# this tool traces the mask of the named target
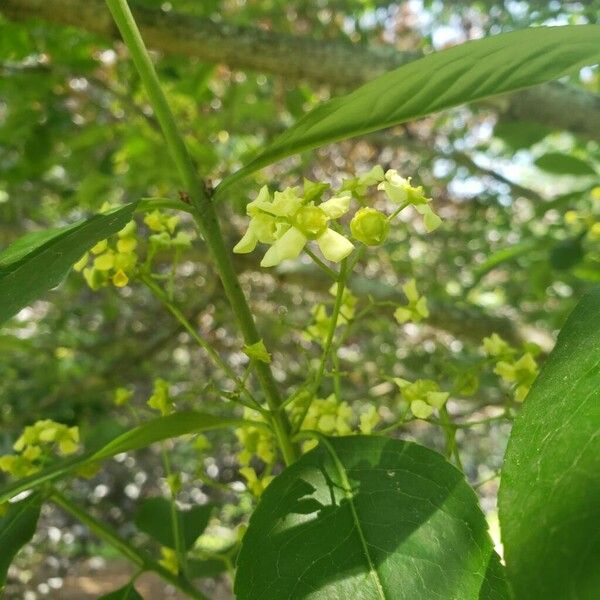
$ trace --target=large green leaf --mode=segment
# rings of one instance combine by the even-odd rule
[[[0,503],[7,500],[25,490],[36,488],[45,483],[59,479],[81,468],[101,461],[121,453],[139,449],[159,441],[188,434],[212,430],[220,428],[238,426],[247,422],[241,419],[221,417],[193,411],[181,411],[168,416],[153,419],[119,436],[96,452],[89,452],[78,457],[61,461],[38,473],[14,482],[0,491]]]
[[[239,557],[235,589],[237,600],[272,598],[284,600],[347,598],[407,600],[433,598],[469,600],[482,598],[505,599],[507,591],[500,564],[488,534],[486,522],[473,491],[466,482],[462,473],[452,466],[439,454],[416,444],[375,436],[353,436],[338,438],[324,438],[319,446],[288,468],[269,485],[250,520]]]
[[[39,495],[35,494],[19,502],[10,505],[6,513],[0,519],[0,591],[4,586],[8,569],[15,555],[34,535],[39,517],[41,506],[41,499]]]
[[[336,98],[317,107],[279,137],[249,164],[222,182],[218,189],[223,190],[235,181],[261,168],[285,157],[329,143],[385,128],[455,106],[546,82],[573,72],[582,67],[600,62],[600,25],[581,25],[558,27],[541,27],[516,31],[465,43],[430,55],[400,67],[364,85],[348,95]]]
[[[6,320],[44,293],[60,284],[74,263],[92,246],[123,228],[132,217],[137,204],[135,202],[105,214],[98,214],[76,224],[62,228],[30,234],[15,242],[0,254],[0,323]]]
[[[144,499],[139,508],[134,519],[136,527],[151,536],[163,546],[175,549],[175,537],[172,525],[171,504],[169,500],[159,497]],[[192,547],[207,525],[213,510],[211,505],[197,505],[188,510],[175,510],[180,523],[180,528],[183,534],[184,547],[186,551]]]
[[[556,347],[549,357],[515,421],[505,458],[499,497],[500,519],[508,573],[517,599],[536,599],[545,598],[589,600],[597,598],[600,587],[600,538],[597,533],[600,522],[600,287],[581,300],[559,335]]]

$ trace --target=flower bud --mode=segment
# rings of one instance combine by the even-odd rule
[[[375,246],[384,242],[387,237],[389,230],[389,223],[387,218],[383,213],[371,208],[363,208],[357,211],[350,224],[351,233],[357,240],[368,246]]]

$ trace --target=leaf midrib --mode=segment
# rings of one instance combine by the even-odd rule
[[[352,516],[368,566],[369,574],[372,579],[380,599],[385,600],[387,599],[384,589],[383,584],[377,571],[373,560],[370,554],[368,546],[358,515],[354,502],[354,498],[346,469],[335,450],[326,438],[319,436],[320,443],[322,443],[329,453],[332,459],[341,481],[344,495],[349,504]]]

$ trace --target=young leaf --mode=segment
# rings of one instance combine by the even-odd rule
[[[4,586],[8,569],[17,552],[33,537],[36,529],[41,507],[41,499],[39,495],[34,494],[23,500],[8,506],[7,512],[0,519],[0,592]]]
[[[97,600],[143,600],[142,596],[138,593],[134,586],[134,582],[132,581],[127,584],[119,589],[104,595]]]
[[[555,152],[544,154],[535,161],[536,166],[543,170],[554,174],[563,175],[588,176],[592,176],[596,175],[595,169],[588,163],[571,155]]]
[[[306,454],[273,480],[264,493],[250,521],[239,556],[235,590],[238,600],[273,598],[324,600],[330,598],[418,598],[505,599],[507,592],[500,565],[487,531],[486,523],[475,496],[462,474],[437,453],[416,444],[376,436],[351,436],[336,438],[324,438],[316,449]]]
[[[105,214],[98,214],[76,224],[46,232],[36,232],[18,240],[0,254],[0,323],[5,321],[31,302],[49,290],[59,285],[74,264],[92,246],[123,228],[131,219],[137,203],[135,202]]]
[[[499,496],[499,511],[508,575],[517,598],[596,598],[600,587],[600,549],[597,533],[600,516],[600,348],[600,286],[583,298],[568,319],[558,338],[556,347],[549,357],[515,421],[506,454]]]
[[[221,417],[193,411],[181,411],[168,416],[155,418],[119,436],[96,452],[89,452],[81,456],[61,461],[35,474],[17,481],[0,490],[0,503],[9,499],[22,491],[36,488],[45,483],[62,478],[85,466],[107,459],[117,454],[135,450],[165,439],[227,427],[236,427],[246,422],[241,419]]]
[[[578,25],[580,26],[539,27],[506,33],[462,44],[430,55],[402,66],[364,85],[348,95],[333,99],[317,107],[279,137],[249,164],[223,181],[218,189],[223,190],[237,180],[282,158],[329,143],[382,129],[465,103],[543,83],[573,72],[582,67],[600,62],[600,25]]]
[[[175,537],[172,529],[171,510],[171,504],[167,499],[158,497],[144,500],[136,513],[134,521],[138,529],[148,534],[162,545],[171,548],[175,548]],[[178,510],[177,512],[184,538],[184,549],[189,550],[207,526],[213,508],[210,504],[202,506],[195,506],[186,511]]]

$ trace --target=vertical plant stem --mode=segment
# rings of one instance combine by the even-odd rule
[[[308,401],[296,423],[294,429],[295,433],[299,431],[305,419],[311,404],[320,386],[325,370],[328,358],[332,349],[336,329],[340,314],[348,271],[348,258],[341,261],[340,271],[338,277],[336,295],[334,306],[324,347],[316,377]]]
[[[169,583],[195,600],[209,600],[201,592],[192,587],[190,583],[172,573],[153,560],[142,551],[137,549],[121,538],[117,532],[91,515],[84,509],[56,490],[52,490],[50,500],[89,528],[96,536],[116,549],[130,561],[144,571],[154,571]]]
[[[151,292],[165,307],[187,332],[209,356],[215,365],[222,369],[225,373],[236,385],[238,390],[246,397],[247,401],[244,405],[263,413],[264,409],[252,395],[246,386],[244,381],[239,378],[235,372],[210,344],[206,339],[200,335],[177,306],[170,300],[160,286],[148,275],[143,275],[139,278],[148,288]]]
[[[230,253],[225,244],[212,200],[202,181],[197,176],[196,169],[176,124],[141,36],[126,0],[105,0],[128,49],[148,95],[149,99],[164,135],[167,147],[174,161],[185,190],[189,195],[194,212],[194,217],[217,268],[226,295],[232,308],[245,341],[249,345],[258,342],[260,338],[253,317],[233,266]],[[286,414],[281,408],[281,398],[269,365],[255,360],[255,372],[270,410],[273,428],[286,463],[291,464],[297,457],[297,450],[291,442],[289,421]]]
[[[179,568],[181,573],[187,577],[187,559],[184,538],[184,534],[182,530],[182,525],[176,502],[175,493],[169,484],[170,497],[169,498],[171,523]],[[173,476],[168,452],[163,443],[161,453],[167,481]]]
[[[443,406],[440,410],[440,422],[446,437],[446,451],[448,458],[453,457],[458,468],[463,470],[462,462],[460,456],[457,444],[456,443],[456,427],[452,422],[446,406]]]

